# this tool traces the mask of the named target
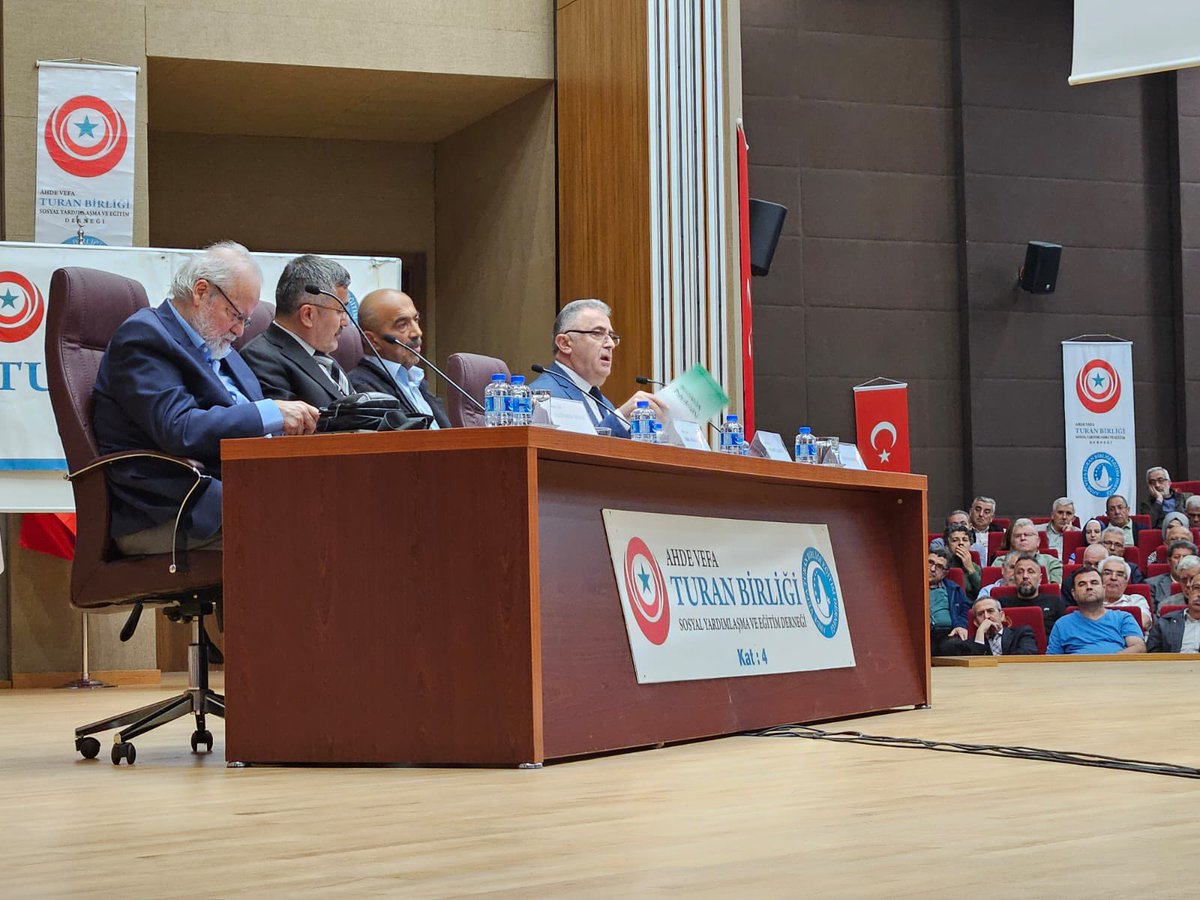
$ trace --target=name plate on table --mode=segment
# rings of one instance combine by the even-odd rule
[[[700,423],[679,419],[673,419],[666,425],[670,445],[704,451],[712,451],[705,437],[704,426]]]
[[[565,398],[555,397],[534,411],[534,424],[550,424],[562,430],[578,433],[596,435],[596,429],[582,402]]]
[[[638,683],[656,683],[854,667],[855,662],[845,604],[827,526],[672,515],[603,509],[603,519]]]
[[[757,430],[750,446],[750,454],[754,456],[788,462],[793,461],[780,435],[776,433]]]

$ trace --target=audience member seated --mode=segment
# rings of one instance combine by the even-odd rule
[[[1018,552],[1013,569],[1016,592],[1016,597],[1005,597],[999,600],[1002,607],[1038,607],[1042,609],[1046,632],[1049,633],[1056,621],[1066,613],[1066,606],[1060,594],[1041,591],[1042,577],[1041,568],[1034,553],[1026,552]]]
[[[1104,594],[1100,573],[1093,567],[1086,564],[1075,573],[1073,599],[1079,610],[1058,619],[1048,638],[1047,655],[1087,654],[1145,653],[1146,647],[1142,630],[1130,614],[1123,611],[1105,609]]]
[[[971,641],[949,636],[943,641],[940,650],[943,655],[1035,655],[1039,652],[1033,630],[1027,625],[1013,626],[998,602],[987,597],[976,601],[972,608],[971,617],[974,636]]]
[[[1109,526],[1102,532],[1101,543],[1106,549],[1109,555],[1124,557],[1124,550],[1127,545],[1124,539],[1124,533],[1119,527]],[[1144,575],[1139,567],[1135,564],[1130,564],[1131,573],[1130,578],[1130,583],[1139,584],[1144,582]]]
[[[1171,512],[1164,517],[1162,528],[1162,546],[1169,547],[1174,541],[1192,541],[1193,537],[1187,515],[1182,512]],[[1159,560],[1157,548],[1146,560],[1147,565],[1162,563],[1166,562],[1166,558]]]
[[[1164,467],[1151,467],[1146,474],[1146,480],[1148,491],[1148,499],[1140,503],[1139,512],[1151,516],[1151,526],[1158,528],[1163,526],[1165,516],[1169,513],[1184,510],[1185,503],[1193,495],[1189,493],[1172,489],[1169,472]]]
[[[350,326],[349,316],[331,297],[309,295],[304,288],[310,283],[338,297],[346,303],[351,275],[335,260],[313,255],[303,255],[290,260],[285,266],[276,287],[276,317],[272,324],[243,348],[242,355],[261,383],[265,396],[275,399],[303,400],[315,407],[324,407],[349,395],[352,389],[347,375],[331,355],[338,347],[338,339],[343,329]]]
[[[1172,585],[1177,583],[1181,586],[1195,574],[1195,570],[1200,568],[1200,558],[1196,544],[1191,541],[1176,541],[1168,546],[1168,556],[1169,572],[1148,579],[1146,583],[1152,590],[1152,600],[1156,614],[1162,605],[1171,603]],[[1197,560],[1194,567],[1190,560]]]
[[[973,532],[972,546],[980,553],[981,560],[986,560],[988,556],[988,532],[1000,532],[1004,529],[993,522],[996,508],[996,501],[990,497],[978,496],[973,499],[969,513],[969,525]]]
[[[1097,543],[1085,548],[1081,560],[1081,564],[1092,566],[1098,570],[1100,563],[1110,555],[1107,547],[1102,543]],[[1062,586],[1063,597],[1069,599],[1073,596],[1074,580],[1075,571],[1065,577]]]
[[[1200,579],[1192,579],[1184,590],[1183,594],[1187,608],[1170,612],[1155,621],[1147,638],[1147,651],[1153,653],[1200,653]]]
[[[1063,575],[1063,565],[1061,560],[1048,554],[1038,553],[1039,541],[1037,528],[1029,518],[1018,518],[1012,524],[1009,536],[1008,549],[1020,553],[1031,553],[1035,555],[1039,565],[1045,568],[1051,583],[1061,583]],[[999,565],[1000,555],[992,564]]]
[[[943,546],[950,550],[952,556],[950,567],[962,570],[968,599],[973,601],[980,592],[981,567],[974,562],[971,556],[971,529],[965,525],[950,525],[943,534]]]
[[[981,587],[976,599],[982,599],[990,597],[993,589],[998,587],[1015,585],[1014,572],[1014,567],[1019,554],[1015,552],[1011,552],[999,558],[997,562],[1001,571],[1001,577],[996,581]]]
[[[1140,623],[1144,631],[1150,627],[1152,616],[1148,601],[1139,594],[1126,594],[1125,590],[1129,583],[1130,564],[1121,557],[1110,555],[1100,563],[1099,570],[1104,590],[1104,603],[1107,608],[1119,606],[1137,607],[1139,609]]]
[[[955,510],[946,516],[944,533],[942,535],[934,538],[930,542],[929,549],[946,546],[945,539],[945,530],[955,525],[969,526],[969,515],[963,510]],[[972,530],[971,535],[973,543],[974,534]],[[984,559],[983,554],[980,559]]]
[[[1097,519],[1093,518],[1084,523],[1082,530],[1084,541],[1083,545],[1076,550],[1071,556],[1069,562],[1077,564],[1083,562],[1083,555],[1088,546],[1099,543],[1102,535],[1103,527],[1102,523]]]
[[[945,577],[953,556],[946,547],[930,550],[927,558],[931,636],[931,650],[935,651],[946,637],[952,635],[962,639],[968,638],[966,628],[970,611],[970,604],[963,589],[954,581]]]
[[[1185,502],[1184,511],[1188,518],[1190,527],[1194,529],[1200,529],[1200,495],[1193,495]]]
[[[1064,558],[1063,547],[1063,535],[1067,532],[1077,530],[1074,524],[1075,510],[1074,502],[1067,497],[1060,497],[1053,502],[1051,513],[1051,521],[1042,525],[1037,526],[1037,530],[1045,533],[1049,548],[1058,552],[1060,560]]]
[[[173,278],[170,297],[159,306],[139,309],[116,330],[99,365],[94,391],[92,423],[100,452],[153,450],[198,461],[212,477],[182,523],[188,547],[222,548],[220,441],[226,438],[308,434],[314,432],[319,411],[305,402],[264,399],[259,382],[233,346],[260,303],[261,269],[243,245],[222,241],[185,260]],[[137,458],[111,464],[107,471],[111,494],[110,532],[124,555],[164,553],[171,551],[178,508],[196,484],[190,471],[160,461]]]
[[[1124,538],[1124,545],[1129,546],[1135,546],[1137,542],[1137,535],[1142,530],[1142,526],[1132,520],[1127,500],[1123,496],[1115,494],[1108,498],[1106,505],[1106,513],[1109,527],[1115,527],[1121,530]]]

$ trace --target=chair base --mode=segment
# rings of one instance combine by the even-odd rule
[[[87,689],[110,688],[117,687],[114,684],[95,679],[85,675],[68,683],[57,685],[55,689],[74,689],[78,690]]]
[[[103,731],[120,729],[114,736],[111,758],[114,765],[119,765],[123,759],[131,766],[135,761],[137,754],[131,739],[185,716],[194,714],[196,726],[190,740],[193,753],[212,751],[213,737],[206,727],[206,715],[224,718],[225,706],[224,696],[208,688],[209,641],[203,627],[203,612],[192,616],[193,640],[189,647],[189,687],[173,697],[85,725],[75,729],[75,748],[87,760],[99,755],[100,741],[90,736]]]

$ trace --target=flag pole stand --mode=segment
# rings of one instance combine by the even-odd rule
[[[110,688],[117,686],[100,680],[90,678],[89,665],[88,613],[82,613],[82,654],[81,677],[65,684],[59,685],[57,689],[79,689]]]

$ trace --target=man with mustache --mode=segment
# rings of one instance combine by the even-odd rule
[[[185,261],[173,279],[170,298],[159,306],[140,309],[116,329],[99,367],[94,390],[93,427],[100,452],[149,450],[197,460],[213,478],[183,521],[189,548],[221,546],[220,440],[227,438],[313,433],[318,413],[310,404],[301,401],[264,399],[258,380],[232,346],[258,307],[262,271],[243,245],[222,241]],[[191,472],[171,463],[136,457],[106,468],[111,494],[111,532],[119,549],[127,555],[162,553],[172,550],[176,514],[195,480]]]
[[[430,429],[447,428],[451,425],[441,400],[430,391],[417,357],[405,347],[391,342],[390,337],[422,353],[422,332],[419,315],[411,298],[401,290],[379,289],[370,293],[361,300],[358,315],[359,324],[383,361],[383,368],[373,354],[367,352],[350,373],[351,386],[357,391],[386,393],[399,399],[406,415],[432,417]]]

